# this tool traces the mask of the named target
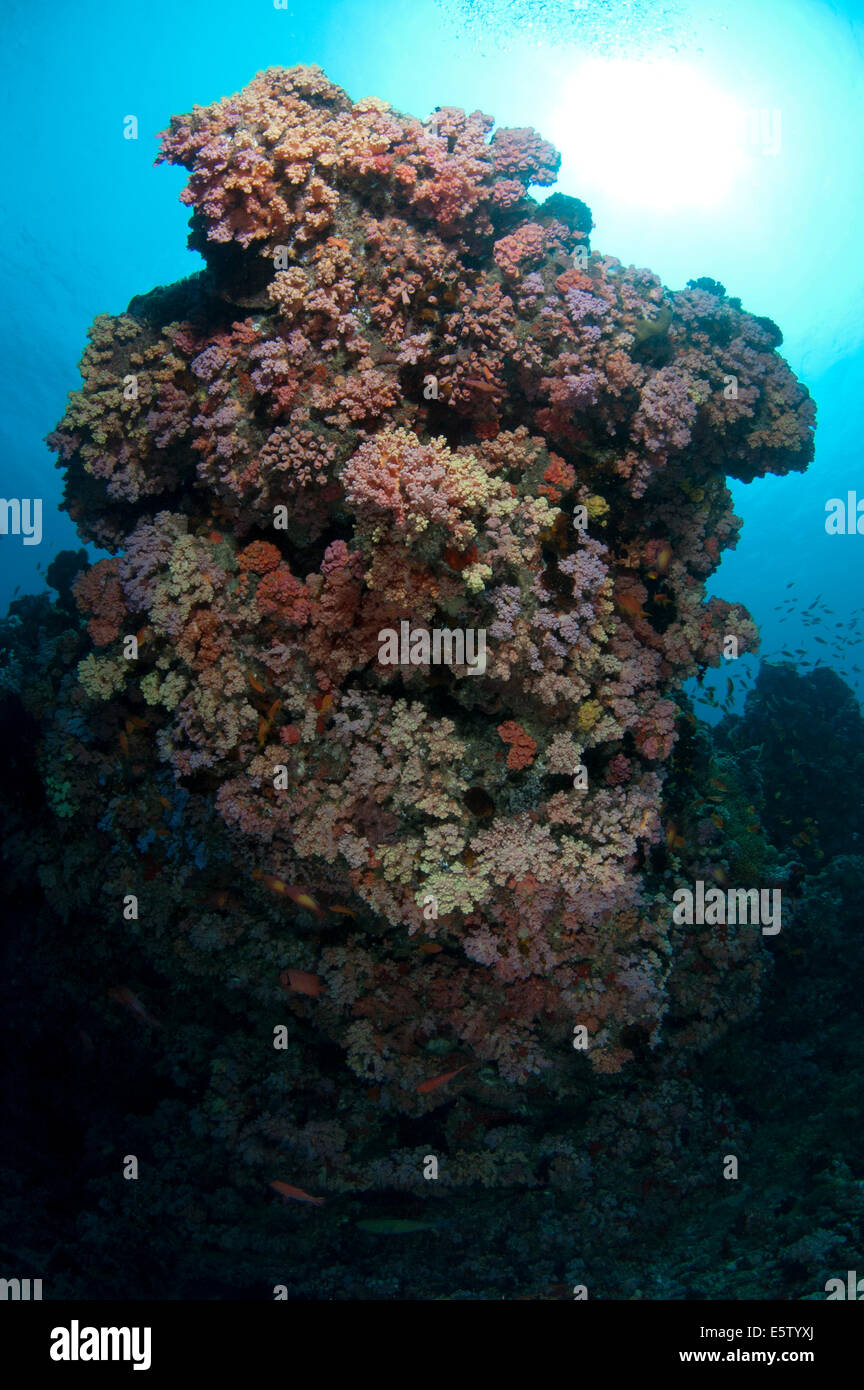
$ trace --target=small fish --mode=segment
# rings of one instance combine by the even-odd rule
[[[456,1070],[444,1073],[420,1083],[416,1089],[418,1094],[427,1094],[437,1089],[459,1075],[467,1067],[464,1065]]]
[[[616,594],[614,601],[614,606],[625,617],[643,620],[646,616],[636,595],[630,592]]]
[[[118,741],[122,752],[125,757],[129,757],[129,744],[128,737],[125,731],[121,730],[118,735]]]
[[[263,873],[257,869],[252,871],[253,878],[260,880],[264,886],[268,888],[271,892],[281,895],[285,893],[286,887],[284,881],[273,875]]]
[[[331,691],[327,693],[316,697],[313,703],[319,712],[316,724],[316,733],[319,735],[325,734],[327,715],[333,704],[334,697]]]
[[[266,689],[265,685],[253,674],[249,671],[248,675],[248,679],[251,686],[257,693],[264,694]]]
[[[320,996],[323,986],[323,982],[319,976],[309,972],[293,969],[287,969],[280,974],[280,981],[284,988],[291,992],[303,994],[315,998]]]
[[[140,1019],[155,1027],[162,1026],[148,1012],[138,997],[128,987],[114,987],[108,990],[109,997],[126,1008]]]
[[[257,878],[273,893],[290,898],[297,905],[320,916],[324,915],[315,899],[305,890],[286,883],[282,879],[270,874],[263,874],[259,871],[253,871],[253,877]]]
[[[669,849],[678,849],[683,847],[685,842],[674,823],[670,823],[666,831],[666,844]]]
[[[673,554],[671,546],[665,543],[657,555],[656,564],[656,568],[660,574],[665,574],[667,571],[671,562]]]
[[[355,912],[351,909],[340,904],[330,904],[326,911],[336,914],[355,918],[356,916]]]
[[[284,1197],[293,1200],[309,1204],[320,1205],[324,1204],[325,1198],[312,1196],[301,1189],[281,1181],[271,1181],[270,1186]]]
[[[319,917],[323,917],[324,914],[316,900],[306,891],[290,885],[284,885],[282,891],[298,906],[313,913]]]

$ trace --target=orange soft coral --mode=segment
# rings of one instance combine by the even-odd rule
[[[511,770],[520,770],[531,765],[534,760],[537,749],[537,744],[516,721],[507,721],[498,726],[497,731],[501,738],[506,744],[510,745],[506,762],[507,768]]]

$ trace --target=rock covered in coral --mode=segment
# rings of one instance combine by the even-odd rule
[[[750,796],[760,802],[760,808],[771,842],[811,869],[839,855],[859,853],[864,836],[864,812],[860,792],[864,771],[864,720],[853,690],[831,669],[821,666],[807,673],[798,672],[791,663],[763,664],[740,717],[728,716],[718,728],[718,739],[745,767]]]
[[[141,947],[168,974],[172,959],[255,1008],[278,999],[308,1034],[336,1042],[358,1079],[383,1089],[393,1108],[422,1113],[461,1090],[534,1078],[567,1089],[574,1024],[586,1025],[594,1068],[616,1072],[639,1043],[658,1044],[677,944],[663,868],[665,768],[676,744],[676,690],[735,643],[754,650],[757,631],[743,606],[705,599],[705,582],[739,532],[725,480],[804,469],[812,456],[813,403],[776,352],[777,332],[707,281],[672,293],[652,274],[589,250],[589,210],[561,194],[538,204],[528,190],[554,181],[558,155],[532,130],[493,130],[491,118],[444,107],[421,123],[374,99],[353,103],[316,68],[261,73],[242,93],[172,120],[159,156],[188,168],[192,239],[208,269],[182,285],[134,300],[127,314],[95,320],[77,391],[51,441],[67,471],[66,505],[83,535],[113,552],[73,585],[92,643],[65,688],[50,750],[76,769],[63,803],[104,838],[104,907],[135,882],[152,920]],[[485,634],[484,668],[436,662],[421,641],[414,661],[381,662],[381,633]],[[740,936],[699,956],[699,979],[735,971],[758,980],[761,942]],[[176,922],[176,883],[212,869],[215,855],[231,872]],[[457,1080],[418,1093],[437,1051]],[[278,975],[289,967],[319,981],[315,991],[283,990]],[[347,1182],[346,1131],[330,1154]]]

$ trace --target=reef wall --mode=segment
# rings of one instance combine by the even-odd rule
[[[448,1184],[535,1182],[538,1163],[570,1180],[582,1161],[578,1143],[519,1132],[529,1087],[535,1116],[574,1101],[597,1073],[613,1074],[656,1049],[703,1047],[754,1006],[766,950],[758,932],[674,927],[670,893],[682,876],[729,881],[730,855],[708,823],[686,843],[670,817],[670,768],[693,721],[677,698],[684,680],[758,645],[755,626],[743,606],[705,597],[705,583],[740,530],[725,481],[805,469],[813,454],[813,403],[777,352],[781,334],[708,279],[672,293],[653,275],[591,250],[589,209],[560,193],[538,203],[527,190],[554,182],[559,156],[533,129],[494,129],[491,117],[443,107],[421,122],[372,99],[353,103],[315,67],[267,70],[239,94],[172,120],[159,157],[189,169],[190,240],[208,269],[96,320],[81,365],[83,381],[50,441],[66,474],[66,505],[82,536],[112,553],[91,567],[68,557],[38,656],[18,664],[21,699],[40,730],[39,761],[51,811],[38,872],[68,921],[86,920],[102,1009],[138,1012],[175,1079],[214,1068],[191,1128],[264,1178],[304,1179],[332,1192],[422,1185],[431,1132],[409,1127],[441,1108]],[[687,759],[675,771],[678,804],[686,804]]]

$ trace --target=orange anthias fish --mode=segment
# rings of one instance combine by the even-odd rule
[[[323,917],[323,913],[317,901],[306,891],[290,885],[285,885],[283,890],[286,896],[288,897],[297,905],[308,911],[312,912],[319,917]]]
[[[317,999],[321,993],[325,983],[318,975],[309,972],[293,969],[287,969],[280,974],[280,983],[291,992],[304,994]]]
[[[666,831],[666,840],[667,848],[672,849],[678,849],[683,848],[685,842],[674,823],[670,823]]]
[[[297,1201],[316,1205],[320,1205],[324,1204],[324,1198],[312,1196],[303,1190],[291,1185],[278,1180],[270,1182],[270,1186],[284,1197]]]
[[[325,731],[328,713],[332,706],[334,701],[333,692],[328,692],[317,695],[312,703],[319,712],[316,722],[316,733],[321,736]]]
[[[669,567],[673,553],[671,548],[668,544],[664,544],[657,556],[656,563],[656,567],[660,574],[665,574]]]
[[[140,1019],[155,1027],[161,1027],[160,1023],[149,1014],[137,996],[127,987],[114,987],[108,990],[109,997],[122,1005]]]
[[[297,905],[308,911],[314,912],[320,918],[324,915],[318,903],[307,891],[288,884],[274,875],[256,873],[252,876],[258,877],[265,887],[275,894],[288,897]]]
[[[614,606],[624,617],[635,619],[645,619],[645,614],[637,596],[632,591],[615,594],[614,601]]]
[[[450,1081],[467,1068],[464,1065],[456,1070],[444,1073],[420,1083],[416,1089],[418,1094],[426,1094],[435,1090]]]

